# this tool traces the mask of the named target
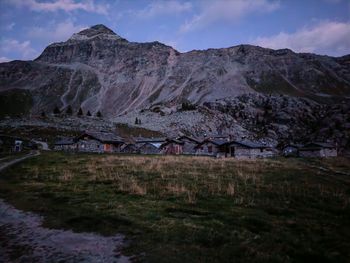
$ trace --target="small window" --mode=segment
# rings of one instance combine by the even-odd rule
[[[263,152],[263,148],[260,148],[260,152]]]
[[[208,146],[208,152],[211,153],[212,153],[212,150],[213,152],[212,146]]]

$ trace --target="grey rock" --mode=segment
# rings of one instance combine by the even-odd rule
[[[169,108],[179,105],[185,100],[197,105],[227,98],[233,98],[247,93],[285,94],[297,97],[303,97],[318,101],[327,102],[341,98],[350,97],[350,56],[337,58],[303,53],[299,54],[287,49],[275,50],[249,45],[242,45],[219,49],[197,50],[181,53],[171,47],[158,42],[142,43],[129,42],[102,25],[97,25],[75,34],[65,42],[55,43],[48,46],[38,58],[33,61],[14,61],[0,64],[0,96],[2,91],[13,89],[24,89],[30,91],[33,101],[30,113],[38,114],[42,111],[52,111],[56,104],[63,110],[70,104],[75,112],[81,107],[85,112],[89,110],[93,114],[100,110],[104,116],[112,118],[130,111],[146,109],[155,105],[164,105]],[[242,97],[242,105],[249,101],[249,97]]]

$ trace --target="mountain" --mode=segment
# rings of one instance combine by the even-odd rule
[[[350,55],[339,58],[302,53],[299,54],[287,49],[275,50],[249,45],[243,45],[219,49],[197,50],[181,53],[171,47],[158,42],[142,43],[129,42],[103,25],[96,25],[75,34],[68,41],[50,44],[35,61],[14,61],[0,64],[0,90],[1,116],[10,113],[29,113],[38,114],[43,111],[50,112],[57,106],[63,110],[70,105],[76,112],[81,106],[85,112],[89,110],[93,114],[100,110],[105,117],[113,117],[134,110],[145,109],[159,105],[174,106],[186,101],[198,105],[223,99],[232,98],[245,94],[263,93],[268,94],[280,94],[308,98],[321,102],[331,102],[350,97]]]

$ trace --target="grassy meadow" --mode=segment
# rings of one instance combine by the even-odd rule
[[[46,227],[60,228],[99,233],[103,235],[124,234],[131,243],[125,250],[126,254],[137,255],[138,261],[157,262],[348,262],[350,255],[350,176],[335,171],[350,172],[350,159],[338,158],[324,160],[282,159],[254,160],[213,159],[204,157],[74,154],[47,152],[6,170],[0,174],[0,196],[20,209],[31,211],[44,215]],[[321,165],[328,171],[314,168]]]

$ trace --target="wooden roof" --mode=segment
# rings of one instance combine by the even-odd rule
[[[232,140],[234,141],[227,142],[226,145],[228,145],[228,146],[233,144],[237,144],[247,148],[255,149],[254,148],[258,149],[263,148],[269,148],[269,147],[263,144],[259,143],[246,140],[244,141],[238,141]]]
[[[217,146],[221,146],[227,143],[227,140],[221,139],[206,139],[204,140],[195,147],[199,147],[202,146],[202,145],[207,143],[211,143]]]
[[[311,147],[315,148],[319,147],[317,148],[335,148],[335,145],[331,144],[333,143],[319,142],[310,142],[312,143],[305,144],[303,148],[311,148]]]
[[[185,143],[176,139],[166,139],[166,140],[161,146],[161,148],[171,143],[180,144],[178,145],[182,145]]]
[[[196,143],[200,143],[202,141],[198,138],[196,138],[189,136],[184,135],[179,137],[178,136],[177,140],[181,141],[186,138],[187,139]]]
[[[152,138],[154,137],[150,138],[138,137],[136,138],[134,138],[135,143],[162,143],[166,141],[166,138],[161,137],[157,138]]]
[[[335,147],[336,146],[330,143],[318,142],[313,142],[311,143],[306,144],[301,148],[298,150],[303,151],[307,151],[309,150],[314,151],[324,149],[334,149]]]
[[[86,131],[81,135],[77,137],[77,141],[78,140],[86,136],[90,137],[103,143],[123,143],[124,141],[122,138],[113,133],[109,132],[102,132]]]

